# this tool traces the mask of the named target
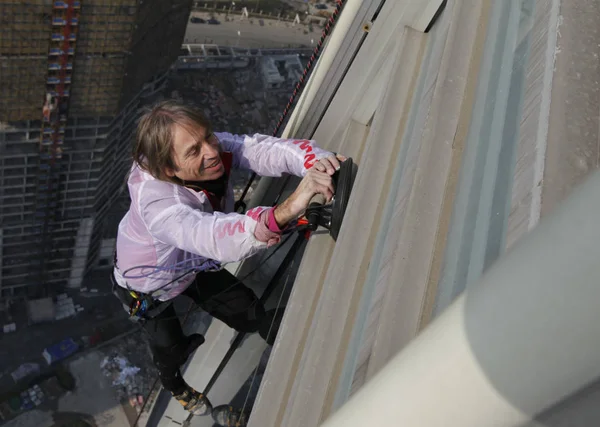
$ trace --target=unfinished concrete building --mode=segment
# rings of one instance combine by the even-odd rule
[[[140,104],[159,89],[169,68],[178,56],[191,6],[190,0],[163,1],[159,0],[89,0],[85,1],[9,0],[0,4],[0,110],[0,299],[41,296],[62,285],[79,286],[86,271],[98,261],[105,218],[117,196],[128,161],[130,137]]]

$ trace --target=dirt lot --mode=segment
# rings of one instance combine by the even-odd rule
[[[64,368],[72,375],[75,381],[75,388],[71,391],[63,391],[58,399],[47,398],[35,409],[28,411],[6,423],[6,427],[57,427],[92,426],[96,427],[113,426],[133,426],[143,408],[145,413],[140,416],[138,426],[143,427],[153,400],[157,396],[158,388],[150,395],[157,374],[147,348],[145,336],[141,334],[133,334],[97,350],[84,353],[65,364]]]

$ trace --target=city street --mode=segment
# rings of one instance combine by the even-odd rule
[[[239,15],[232,15],[233,21],[225,22],[225,14],[215,14],[216,19],[220,21],[220,25],[201,24],[188,22],[184,43],[204,43],[252,48],[311,47],[315,47],[322,31],[315,25],[312,33],[304,34],[307,29],[305,25],[298,24],[294,26],[288,22],[264,19],[264,26],[260,26],[258,19],[252,18],[253,24],[247,19],[241,20]],[[209,13],[193,12],[192,15],[205,19],[209,18]]]

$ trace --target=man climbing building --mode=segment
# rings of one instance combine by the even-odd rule
[[[187,295],[201,308],[237,331],[258,333],[272,346],[281,317],[265,310],[254,292],[221,267],[222,263],[235,262],[246,258],[279,242],[282,231],[303,213],[313,196],[320,193],[329,201],[333,195],[332,175],[341,166],[336,156],[317,147],[312,141],[281,139],[262,135],[244,136],[213,132],[207,119],[194,108],[170,101],[158,104],[143,115],[138,125],[133,156],[134,160],[128,180],[131,205],[119,226],[113,275],[115,293],[129,309],[131,315],[141,319],[150,339],[150,348],[163,386],[193,415],[211,414],[216,422],[222,425],[246,425],[247,416],[226,405],[213,408],[206,396],[190,387],[181,376],[180,368],[190,355],[205,339],[199,334],[185,336],[172,304],[173,299],[181,295]],[[275,207],[256,207],[244,215],[233,213],[233,188],[228,179],[232,168],[250,169],[259,175],[277,177],[286,172],[303,178],[291,197]]]

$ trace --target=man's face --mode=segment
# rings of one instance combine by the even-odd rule
[[[208,132],[204,129],[200,129],[192,134],[183,126],[175,125],[173,147],[173,158],[179,170],[175,171],[167,168],[166,174],[170,177],[176,177],[185,181],[208,181],[216,179],[222,176],[224,172],[224,166],[221,160],[220,154],[221,150],[218,140],[214,134]]]

